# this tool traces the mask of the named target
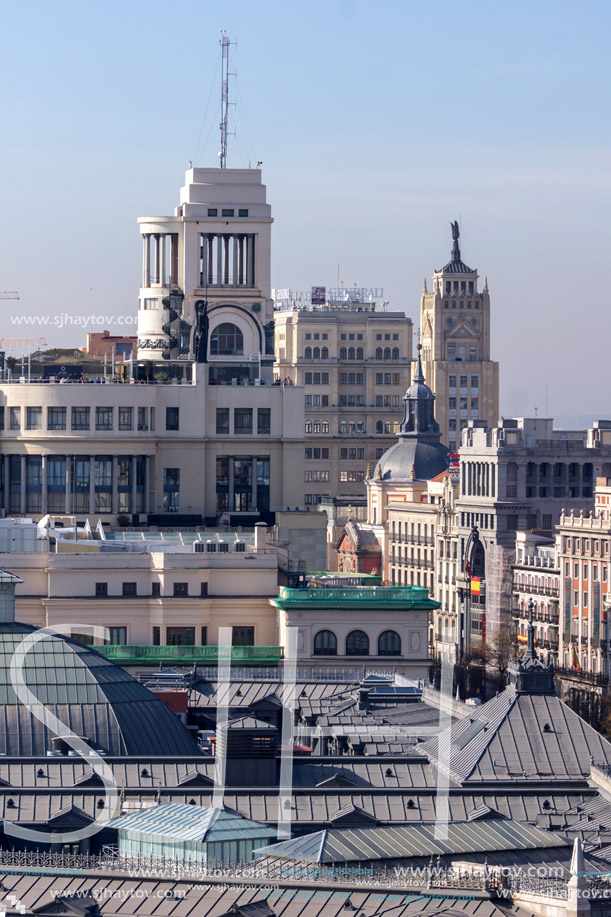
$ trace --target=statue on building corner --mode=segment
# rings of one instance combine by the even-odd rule
[[[207,301],[199,300],[195,302],[195,314],[196,318],[193,345],[194,359],[196,363],[207,363],[208,331],[209,324],[208,315],[208,305]]]

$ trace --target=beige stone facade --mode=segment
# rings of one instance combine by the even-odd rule
[[[381,312],[369,303],[338,304],[275,310],[275,375],[278,380],[305,387],[305,401],[303,486],[305,506],[316,506],[323,496],[362,499],[365,494],[365,477],[368,464],[373,465],[394,441],[399,423],[403,416],[403,395],[409,386],[412,345],[412,321],[401,312]]]
[[[421,300],[420,327],[424,376],[436,396],[435,413],[442,432],[441,440],[456,452],[461,440],[461,431],[471,419],[484,421],[489,428],[496,426],[499,414],[499,364],[491,360],[490,339],[490,296],[486,279],[482,290],[478,289],[478,272],[462,263],[457,238],[452,252],[452,261],[433,273],[433,290],[429,293],[425,279]]]

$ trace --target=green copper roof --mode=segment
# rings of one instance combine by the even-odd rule
[[[428,590],[421,587],[401,587],[365,586],[364,587],[316,588],[301,589],[283,588],[274,603],[281,608],[287,605],[334,605],[381,606],[388,607],[429,610],[440,607],[439,603],[429,598]]]

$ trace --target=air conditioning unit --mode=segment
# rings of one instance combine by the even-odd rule
[[[217,550],[217,543],[216,541],[208,540],[206,543],[206,551],[210,553],[215,553]]]
[[[225,541],[220,541],[218,544],[218,551],[222,553],[227,553],[229,550],[229,544]]]
[[[193,543],[193,549],[194,553],[201,553],[205,552],[206,548],[206,543],[202,541],[197,541]]]
[[[246,551],[246,542],[242,541],[236,541],[235,544],[234,548],[235,552],[241,553],[245,553]]]

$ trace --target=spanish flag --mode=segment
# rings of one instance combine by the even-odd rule
[[[581,667],[580,666],[578,657],[575,646],[574,645],[572,649],[573,657],[573,667],[575,671],[580,671]]]
[[[471,582],[471,595],[480,595],[480,577],[472,577]]]

